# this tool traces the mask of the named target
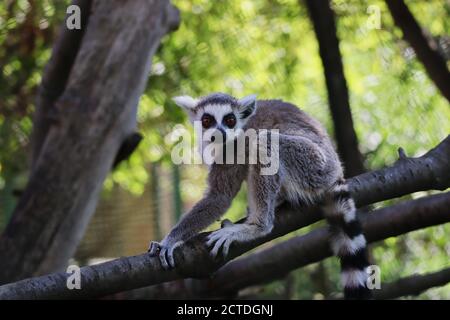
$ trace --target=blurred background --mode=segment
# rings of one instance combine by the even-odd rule
[[[139,132],[145,137],[129,160],[121,164],[106,180],[97,210],[73,259],[81,265],[145,252],[149,241],[161,239],[182,214],[200,198],[205,186],[206,168],[192,165],[175,166],[170,159],[171,148],[175,143],[173,131],[177,124],[189,128],[186,117],[169,98],[182,94],[197,96],[219,91],[239,97],[254,93],[260,98],[279,98],[294,103],[321,121],[332,134],[332,126],[322,65],[314,32],[306,7],[295,0],[247,0],[241,1],[173,0],[173,4],[180,9],[182,21],[179,30],[167,36],[155,56],[147,89],[140,101],[138,115]],[[331,1],[337,20],[337,28],[355,128],[365,167],[372,170],[391,164],[397,159],[397,147],[403,147],[409,156],[419,156],[438,144],[450,131],[450,109],[448,103],[436,88],[395,25],[384,1],[355,1]],[[0,2],[0,233],[8,222],[17,200],[27,181],[29,154],[29,142],[36,91],[69,1],[26,0],[10,1]],[[388,239],[372,246],[372,255],[382,271],[382,281],[391,281],[411,274],[433,272],[450,266],[450,225],[446,224]],[[260,297],[300,299],[324,299],[339,291],[339,268],[337,259],[329,259],[292,272],[286,278],[267,285],[247,289],[249,294],[256,294]],[[450,55],[450,2],[446,0],[417,1],[405,1],[418,21],[440,44],[448,65]],[[245,187],[239,194],[227,216],[231,220],[239,219],[246,211]],[[420,299],[450,299],[450,284],[420,294]],[[379,7],[382,28],[368,28],[368,8],[371,4]],[[389,203],[425,195],[416,193]],[[292,234],[304,234],[314,225]]]

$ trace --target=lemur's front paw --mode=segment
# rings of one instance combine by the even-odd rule
[[[163,268],[167,270],[175,267],[175,263],[173,254],[175,249],[183,243],[183,241],[179,241],[174,243],[168,243],[164,239],[161,243],[154,241],[151,242],[148,251],[151,257],[159,256],[160,261]]]
[[[222,254],[225,259],[228,254],[230,245],[237,237],[237,225],[233,224],[229,220],[225,220],[222,224],[222,228],[211,233],[207,238],[207,246],[209,247],[213,246],[210,253],[213,258],[215,258],[219,251],[222,247]]]

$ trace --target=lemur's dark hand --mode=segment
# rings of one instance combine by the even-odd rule
[[[150,256],[153,257],[159,256],[160,261],[163,268],[167,270],[175,267],[175,263],[173,255],[174,249],[181,245],[183,241],[172,242],[165,239],[161,243],[154,241],[150,243],[148,251]]]

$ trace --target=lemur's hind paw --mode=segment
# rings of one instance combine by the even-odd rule
[[[175,263],[173,253],[174,253],[174,249],[181,245],[184,241],[179,241],[173,244],[165,244],[163,239],[161,243],[154,241],[151,242],[148,251],[150,256],[153,257],[159,256],[159,259],[163,268],[167,270],[175,267]]]

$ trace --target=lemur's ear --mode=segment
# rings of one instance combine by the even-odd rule
[[[195,99],[189,96],[176,96],[178,97],[174,97],[173,100],[177,105],[187,110],[187,111],[191,110],[196,107],[198,101]]]
[[[178,96],[173,98],[173,100],[177,105],[185,110],[191,122],[193,123],[194,119],[195,119],[196,113],[194,110],[197,105],[198,101],[198,100],[189,96]]]
[[[241,118],[242,119],[248,118],[250,116],[255,112],[256,108],[256,97],[258,97],[254,94],[246,96],[238,101],[239,106],[239,110]]]

